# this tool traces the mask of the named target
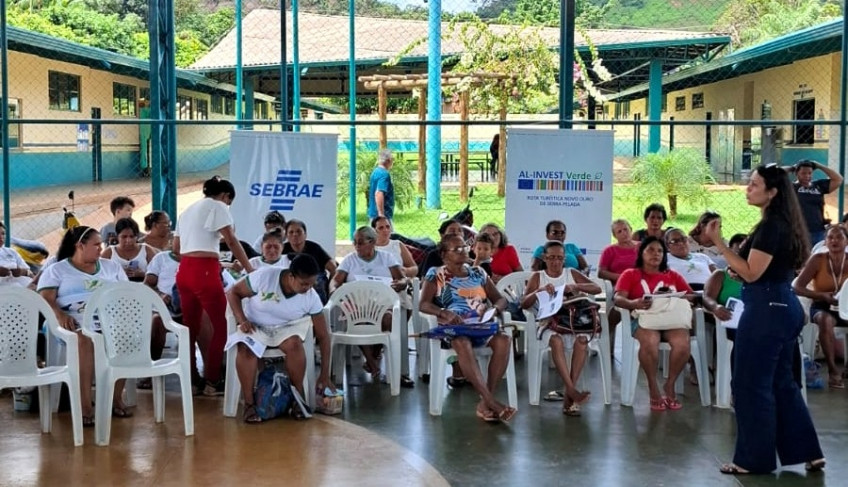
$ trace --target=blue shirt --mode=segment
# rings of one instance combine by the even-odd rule
[[[564,247],[565,256],[564,267],[569,268],[579,269],[578,256],[583,254],[575,244],[567,243]],[[542,261],[544,254],[544,245],[540,245],[533,253],[533,257]]]
[[[377,166],[371,174],[369,185],[369,198],[367,216],[371,218],[378,216],[375,194],[377,190],[384,193],[384,201],[383,205],[384,215],[391,220],[393,218],[394,202],[394,192],[390,174],[388,170],[381,166]]]

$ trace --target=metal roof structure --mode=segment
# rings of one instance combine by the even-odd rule
[[[30,54],[44,58],[76,64],[119,75],[124,75],[149,81],[150,61],[110,51],[80,44],[75,42],[12,26],[7,26],[8,49],[12,51]],[[178,87],[208,93],[220,93],[235,94],[235,86],[209,78],[198,72],[177,68],[176,73]],[[15,69],[14,65],[9,69]]]
[[[665,74],[699,60],[709,60],[730,43],[730,37],[711,33],[666,30],[590,29],[586,33],[597,49],[606,68],[617,77],[599,86],[605,92],[617,92],[647,81],[650,59],[662,59]],[[298,17],[300,66],[307,71],[301,77],[302,96],[319,95],[340,95],[347,92],[349,53],[349,17],[301,13]],[[356,17],[355,26],[357,75],[410,74],[426,71],[427,45],[423,42],[406,54],[398,65],[390,68],[382,65],[387,61],[396,57],[414,40],[427,38],[428,21],[387,18]],[[243,71],[259,76],[257,91],[278,96],[281,49],[281,19],[279,10],[257,9],[250,12],[243,20],[242,57]],[[233,29],[190,68],[222,81],[234,83],[236,35]],[[442,58],[447,60],[463,51],[464,47],[456,38],[447,37],[442,40]],[[540,28],[540,34],[554,50],[558,48],[560,30],[556,28]],[[287,59],[292,63],[292,15],[287,14]],[[577,50],[589,59],[589,44],[578,31],[575,36]],[[503,32],[521,27],[506,25],[490,25],[494,32]],[[449,23],[442,22],[443,36],[447,36]]]
[[[781,36],[763,43],[746,48],[706,63],[665,75],[662,80],[663,92],[669,92],[712,83],[789,64],[801,60],[841,51],[843,20],[837,19]],[[647,82],[623,90],[609,99],[620,101],[636,99],[647,97],[649,87]]]

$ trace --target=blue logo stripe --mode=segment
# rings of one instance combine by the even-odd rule
[[[292,199],[282,199],[276,198],[271,200],[272,205],[273,204],[294,204],[296,200]]]
[[[295,183],[300,182],[301,178],[298,176],[294,177],[290,176],[279,176],[276,178],[276,182],[293,182]]]
[[[280,175],[300,175],[302,174],[302,170],[290,170],[285,169],[281,170],[278,170],[277,174]]]

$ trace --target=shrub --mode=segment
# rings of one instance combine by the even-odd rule
[[[668,151],[662,151],[646,155],[639,158],[634,165],[632,172],[632,180],[644,201],[667,198],[670,218],[676,218],[678,198],[693,204],[697,204],[704,208],[708,205],[709,193],[704,185],[715,184],[710,165],[699,151],[689,148],[681,148]]]

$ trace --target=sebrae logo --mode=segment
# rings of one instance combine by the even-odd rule
[[[522,190],[552,191],[573,192],[599,192],[603,191],[603,172],[597,172],[593,174],[588,172],[566,171],[527,171],[523,170],[519,172],[517,183],[517,189]]]
[[[300,198],[319,198],[323,196],[324,184],[310,184],[302,182],[302,170],[282,169],[277,172],[276,181],[267,183],[259,182],[251,183],[249,195],[255,197],[271,197],[270,211],[293,211],[296,200]]]

